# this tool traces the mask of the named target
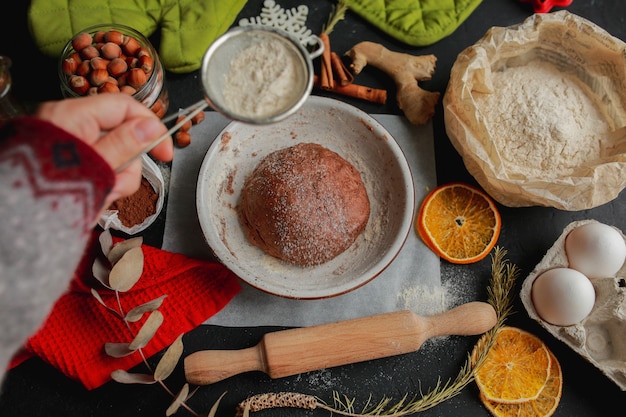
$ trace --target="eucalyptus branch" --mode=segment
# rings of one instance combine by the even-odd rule
[[[461,390],[474,380],[474,373],[484,362],[491,348],[495,342],[495,337],[500,328],[504,325],[506,318],[511,314],[514,284],[520,273],[518,267],[505,259],[507,251],[500,247],[496,247],[492,256],[491,280],[488,289],[488,302],[494,307],[498,318],[495,326],[488,331],[481,337],[454,380],[450,379],[443,385],[439,379],[434,388],[420,397],[416,395],[409,400],[408,394],[394,404],[390,397],[386,397],[376,404],[371,405],[371,396],[361,412],[355,411],[355,399],[333,392],[333,405],[329,405],[317,397],[293,392],[260,394],[250,397],[238,405],[236,416],[249,417],[249,412],[260,411],[268,408],[287,407],[313,409],[318,408],[329,411],[334,414],[350,417],[402,417],[429,409],[459,394]]]

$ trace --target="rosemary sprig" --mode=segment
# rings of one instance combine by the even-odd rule
[[[496,325],[481,337],[454,380],[449,380],[443,385],[439,379],[433,389],[420,397],[416,395],[410,398],[408,394],[394,404],[389,396],[371,406],[371,397],[360,413],[355,410],[355,399],[333,392],[333,406],[315,397],[303,394],[294,393],[262,394],[251,397],[240,404],[238,408],[238,416],[249,417],[249,411],[259,411],[266,408],[279,407],[291,407],[302,408],[301,403],[305,402],[308,409],[321,408],[335,414],[351,417],[373,417],[377,416],[400,417],[427,410],[459,394],[468,384],[474,380],[474,373],[484,362],[495,341],[495,336],[512,311],[513,289],[520,272],[517,266],[509,262],[505,257],[507,252],[502,247],[496,247],[492,256],[492,274],[488,291],[488,301],[494,308],[497,314],[497,320]],[[285,401],[285,398],[298,398],[298,402]],[[271,400],[276,396],[283,398],[279,403]]]

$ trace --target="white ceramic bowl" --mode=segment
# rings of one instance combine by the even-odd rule
[[[230,123],[218,136],[207,151],[199,173],[196,201],[199,219],[204,236],[217,258],[244,281],[263,292],[294,299],[319,299],[340,295],[360,287],[376,277],[392,262],[402,247],[411,229],[415,206],[415,190],[410,169],[402,150],[387,130],[369,115],[354,107],[333,99],[311,96],[297,113],[280,122],[267,125],[254,125],[237,122]],[[361,174],[370,200],[370,217],[365,230],[350,248],[335,258],[318,266],[302,267],[286,263],[269,255],[248,241],[239,217],[238,206],[243,183],[263,157],[276,150],[295,145],[301,142],[318,143],[336,152],[354,165]]]

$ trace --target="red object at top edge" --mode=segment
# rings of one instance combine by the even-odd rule
[[[565,7],[570,5],[574,0],[519,0],[520,2],[525,3],[531,3],[533,7],[535,13],[548,13],[554,7]]]

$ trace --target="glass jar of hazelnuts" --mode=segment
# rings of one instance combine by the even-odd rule
[[[68,41],[61,54],[58,69],[62,93],[64,97],[75,97],[106,92],[119,92],[129,94],[144,104],[161,118],[166,114],[169,103],[163,68],[155,48],[145,36],[133,28],[119,24],[96,25],[82,30]]]

